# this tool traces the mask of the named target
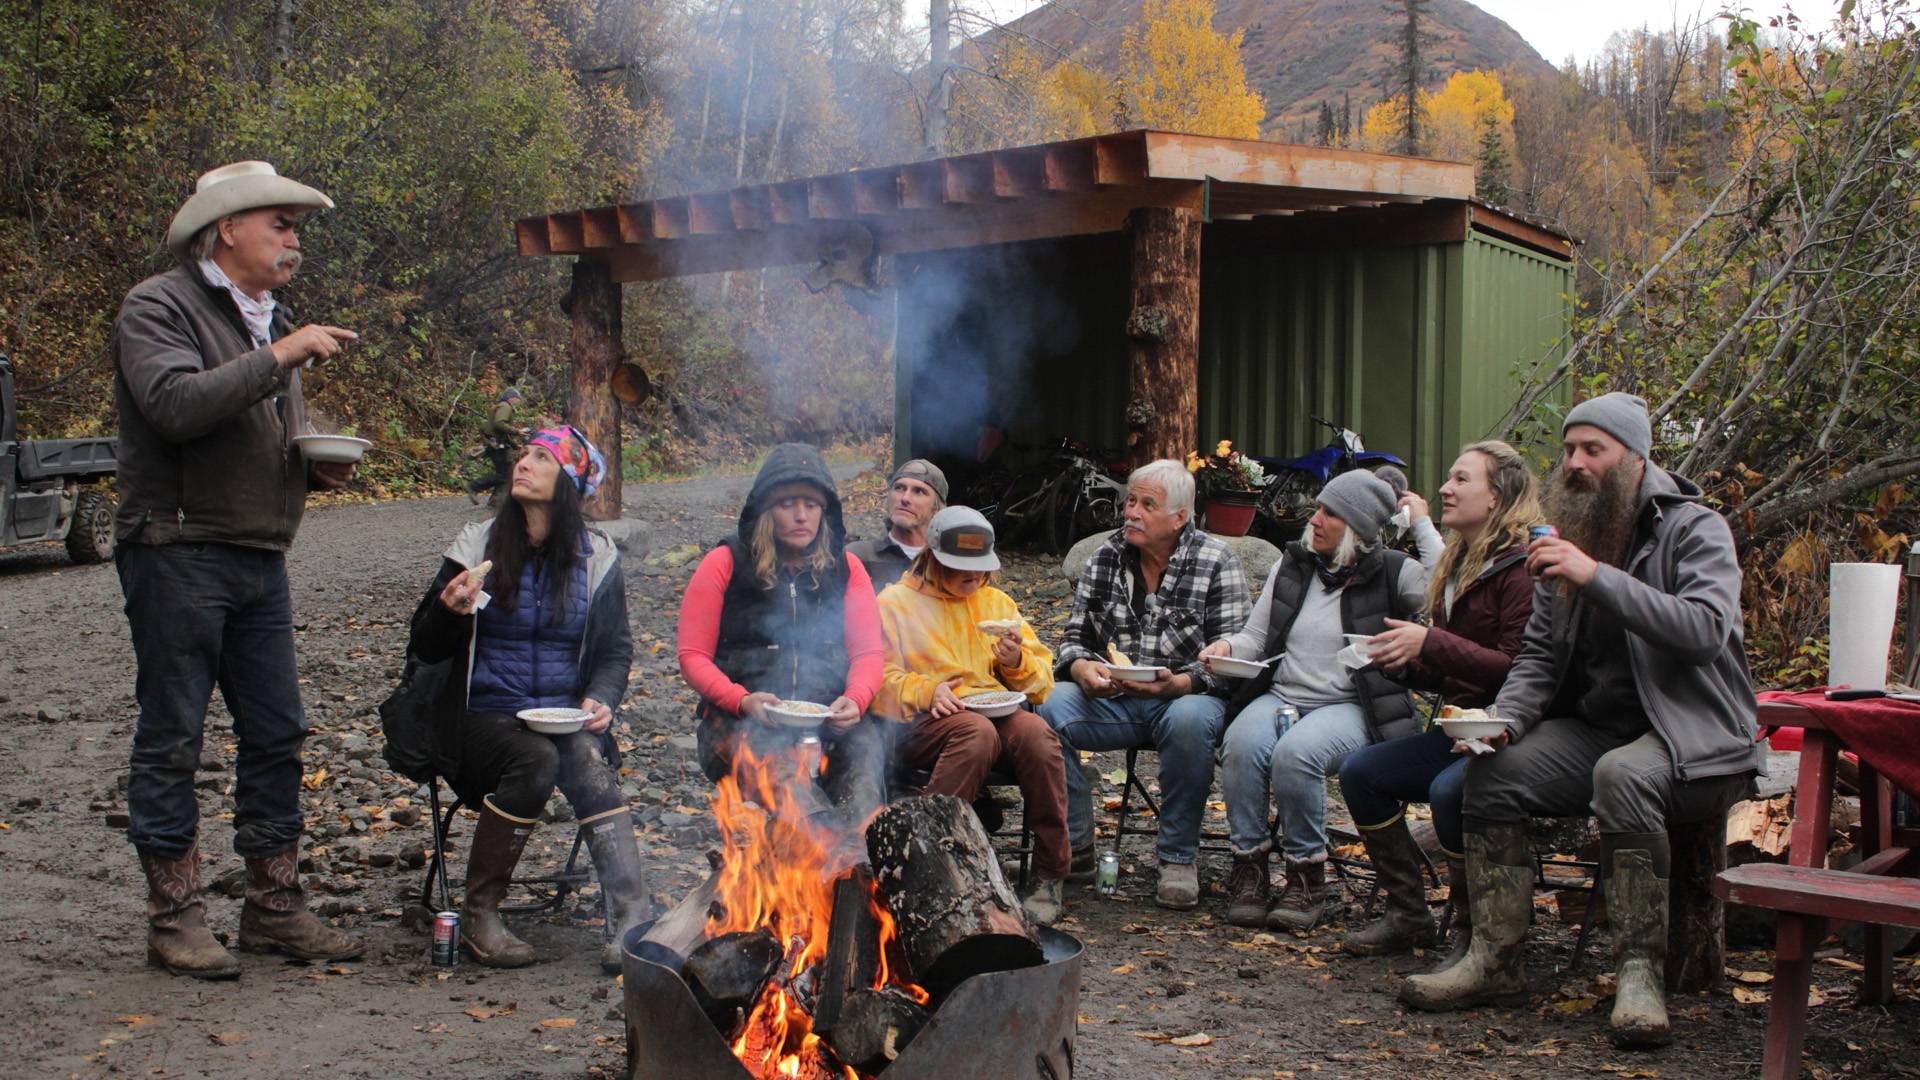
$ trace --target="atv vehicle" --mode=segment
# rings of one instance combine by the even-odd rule
[[[70,557],[77,563],[97,563],[111,558],[114,542],[115,498],[102,482],[115,475],[117,464],[117,439],[23,440],[18,436],[13,363],[4,355],[0,355],[0,548],[26,543],[64,540]]]

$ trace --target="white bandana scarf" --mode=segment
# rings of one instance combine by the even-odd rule
[[[200,259],[198,265],[203,276],[210,285],[227,290],[236,303],[246,326],[256,345],[264,345],[271,341],[270,328],[276,303],[270,291],[257,300],[251,297],[234,284],[218,265],[210,259]]]

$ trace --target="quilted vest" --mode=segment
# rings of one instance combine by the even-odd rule
[[[750,692],[770,692],[782,698],[829,704],[845,691],[850,661],[844,639],[844,603],[848,577],[844,555],[838,568],[817,581],[809,574],[780,578],[772,589],[764,588],[750,569],[750,558],[737,540],[728,540],[735,565],[724,596],[715,661],[719,669]]]
[[[470,712],[512,712],[535,707],[576,707],[580,704],[581,678],[579,663],[589,604],[587,567],[584,559],[574,567],[566,590],[564,611],[554,618],[548,584],[539,560],[529,559],[521,574],[516,601],[511,611],[498,603],[490,604],[477,618],[475,651],[468,701]]]

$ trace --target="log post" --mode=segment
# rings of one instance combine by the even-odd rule
[[[1198,212],[1187,208],[1142,207],[1130,212],[1128,222],[1131,246],[1130,306],[1125,329],[1129,341],[1130,385],[1127,421],[1130,454],[1137,464],[1159,458],[1182,459],[1198,445],[1198,362],[1202,224]]]
[[[1723,812],[1697,824],[1673,826],[1669,831],[1671,862],[1669,885],[1669,928],[1665,977],[1668,990],[1691,992],[1716,988],[1724,975],[1726,955],[1724,902],[1714,893],[1714,878],[1727,867],[1728,814]]]
[[[621,439],[618,404],[611,384],[624,359],[621,287],[611,280],[609,268],[603,263],[578,260],[573,264],[571,290],[562,307],[571,317],[570,357],[572,378],[568,410],[569,421],[591,440],[605,458],[607,472],[595,494],[584,502],[582,509],[588,520],[609,520],[621,517]]]

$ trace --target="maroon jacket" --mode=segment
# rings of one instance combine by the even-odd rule
[[[1433,621],[1420,655],[1405,668],[1398,681],[1414,689],[1439,691],[1449,704],[1465,708],[1483,708],[1494,701],[1521,646],[1532,609],[1533,581],[1525,568],[1525,547],[1515,546],[1494,556],[1474,581],[1454,597],[1451,615],[1440,605],[1432,612]]]

